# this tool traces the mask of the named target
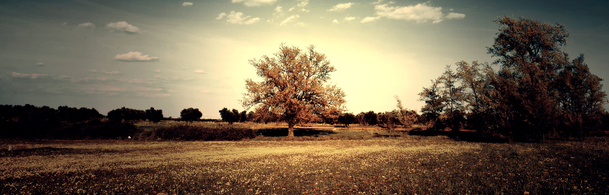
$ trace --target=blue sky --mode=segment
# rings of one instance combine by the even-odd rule
[[[407,108],[419,110],[423,104],[416,95],[444,72],[444,67],[462,60],[488,62],[494,61],[485,49],[491,45],[499,27],[493,20],[500,16],[523,17],[553,24],[558,23],[565,25],[570,34],[565,50],[573,58],[583,53],[592,73],[609,80],[609,22],[609,4],[605,1],[477,1],[432,0],[426,1],[270,0],[211,0],[201,1],[143,0],[139,1],[89,0],[50,1],[46,0],[0,0],[0,104],[21,104],[46,105],[56,108],[61,105],[96,108],[103,114],[122,106],[139,109],[155,108],[163,110],[165,116],[179,117],[180,110],[190,107],[200,108],[204,118],[219,118],[218,110],[224,107],[242,109],[239,101],[245,91],[245,78],[258,78],[248,60],[276,53],[281,43],[297,46],[303,49],[313,44],[318,52],[326,54],[337,70],[333,73],[331,82],[342,88],[347,95],[347,108],[354,113],[372,110],[377,112],[394,110],[396,103],[394,96],[399,96]],[[603,84],[609,86],[606,79]]]

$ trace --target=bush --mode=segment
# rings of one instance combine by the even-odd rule
[[[154,134],[159,138],[169,140],[185,140],[192,141],[196,140],[205,141],[230,141],[247,139],[256,137],[252,129],[237,128],[229,127],[211,128],[207,127],[203,127],[188,125],[178,125],[174,126],[162,128],[155,130]]]

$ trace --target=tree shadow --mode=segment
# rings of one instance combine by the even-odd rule
[[[336,133],[330,130],[310,129],[306,129],[294,128],[294,136],[312,136],[316,137],[320,135],[323,135],[336,134]],[[256,135],[262,135],[268,137],[276,137],[287,136],[288,134],[288,128],[268,128],[264,129],[260,129],[256,130]]]
[[[424,130],[420,128],[418,128],[408,131],[408,135],[431,136],[436,136],[443,135],[448,137],[456,141],[478,142],[491,143],[508,143],[510,139],[506,138],[500,137],[489,134],[484,134],[475,132],[461,131],[448,131],[428,130]]]

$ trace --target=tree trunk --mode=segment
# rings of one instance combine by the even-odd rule
[[[294,131],[292,130],[294,130],[293,126],[294,128],[294,124],[288,124],[289,128],[288,129],[288,137],[294,137]]]

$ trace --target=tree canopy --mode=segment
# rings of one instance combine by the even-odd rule
[[[248,109],[252,107],[259,107],[263,110],[280,115],[281,119],[287,122],[289,127],[289,131],[288,136],[293,136],[293,128],[296,124],[309,121],[315,115],[322,116],[344,110],[343,104],[345,103],[345,93],[335,85],[326,84],[330,79],[330,73],[336,71],[324,54],[318,53],[312,45],[305,51],[293,46],[287,46],[283,43],[274,57],[264,56],[258,60],[254,59],[250,60],[250,64],[256,68],[258,76],[262,77],[262,81],[256,82],[251,79],[246,79],[246,87],[247,91],[244,95],[242,102],[243,106]]]

